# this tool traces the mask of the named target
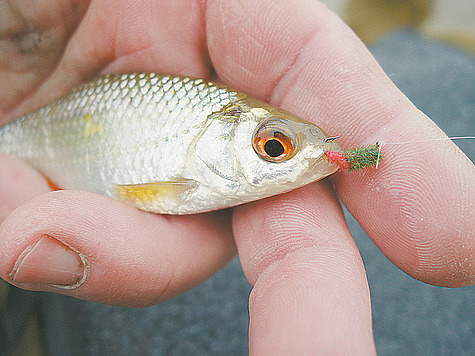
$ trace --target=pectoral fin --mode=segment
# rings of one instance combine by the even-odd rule
[[[178,179],[174,181],[165,181],[148,183],[121,185],[114,185],[113,189],[117,198],[123,201],[133,205],[140,209],[150,211],[159,212],[165,207],[183,200],[183,195],[188,191],[196,187],[198,182],[188,179]]]

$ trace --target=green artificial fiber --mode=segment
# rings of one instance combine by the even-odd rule
[[[369,146],[365,146],[349,150],[344,152],[345,158],[349,165],[348,171],[356,171],[363,168],[369,167],[376,166],[377,163],[381,163],[382,159],[382,155],[380,152],[380,147],[378,143]]]

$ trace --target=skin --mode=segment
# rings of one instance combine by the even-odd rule
[[[385,163],[377,170],[353,174],[335,174],[330,180],[314,183],[295,191],[228,210],[192,216],[163,216],[142,212],[102,196],[76,191],[51,192],[43,177],[22,162],[0,155],[0,277],[14,284],[11,272],[23,251],[47,233],[80,254],[86,259],[90,271],[84,283],[75,289],[64,289],[45,284],[21,284],[23,288],[56,292],[103,303],[145,307],[174,296],[204,281],[238,253],[246,276],[254,288],[250,297],[250,353],[255,354],[343,354],[374,354],[369,291],[362,260],[347,227],[336,195],[341,199],[375,243],[394,264],[413,277],[436,286],[459,287],[473,284],[474,198],[474,166],[450,141],[402,145],[386,146]],[[322,127],[329,134],[340,135],[343,148],[375,143],[442,138],[446,136],[393,85],[357,37],[336,16],[315,0],[167,1],[85,1],[0,2],[0,35],[0,121],[4,123],[45,103],[99,73],[153,71],[216,79],[241,91],[292,112]],[[39,250],[47,256],[46,244]]]

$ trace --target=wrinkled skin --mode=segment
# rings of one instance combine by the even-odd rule
[[[77,191],[49,192],[50,188],[39,174],[18,160],[0,156],[0,277],[26,289],[55,291],[88,300],[119,305],[147,306],[162,301],[197,285],[217,271],[238,252],[247,278],[254,287],[250,300],[250,351],[256,354],[302,354],[317,350],[367,355],[374,353],[368,287],[361,258],[344,220],[337,194],[376,244],[398,267],[417,279],[435,285],[457,287],[473,284],[474,166],[451,142],[435,142],[422,145],[387,146],[386,159],[379,169],[367,174],[338,174],[331,179],[335,189],[321,181],[286,194],[225,211],[192,216],[168,217],[142,212],[105,197]],[[164,72],[217,79],[228,85],[294,113],[322,127],[327,133],[342,135],[340,142],[345,148],[379,141],[392,142],[446,137],[437,126],[407,100],[390,81],[355,35],[333,14],[313,0],[174,1],[58,1],[5,1],[0,3],[0,122],[4,123],[47,102],[99,73],[142,71]],[[62,258],[56,257],[57,265],[40,264],[52,253],[51,240],[39,240],[45,232],[79,254],[88,267],[83,284],[67,289],[53,285],[70,283],[59,272]],[[35,255],[22,253],[37,242]]]

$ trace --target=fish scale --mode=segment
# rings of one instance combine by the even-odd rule
[[[324,159],[324,148],[339,149],[336,143],[323,141],[327,136],[317,127],[289,113],[254,99],[227,87],[200,79],[150,73],[104,75],[75,89],[70,93],[37,110],[9,123],[0,129],[0,152],[25,160],[62,188],[84,190],[113,197],[147,211],[176,214],[196,213],[235,205],[290,190],[333,173],[337,169]],[[271,162],[253,147],[253,141],[260,127],[274,119],[293,139],[295,152],[282,162]]]
[[[97,161],[104,170],[104,176],[111,176],[115,184],[135,180],[141,175],[145,180],[161,178],[158,173],[148,171],[152,160],[148,160],[148,167],[141,163],[152,145],[156,148],[155,141],[161,142],[161,150],[151,151],[160,154],[152,161],[161,161],[164,155],[169,155],[179,147],[174,136],[181,129],[192,129],[206,120],[206,113],[217,107],[216,97],[199,101],[200,107],[184,107],[181,101],[176,100],[176,91],[181,89],[185,83],[178,81],[176,77],[163,76],[153,89],[153,104],[142,99],[147,95],[139,94],[142,88],[148,93],[151,89],[150,81],[155,75],[134,74],[107,76],[76,90],[53,104],[26,116],[4,128],[0,145],[0,151],[24,159],[47,174],[54,167],[42,168],[46,159],[58,167],[75,166],[85,168],[85,172],[94,173],[84,166],[86,162]],[[119,170],[108,165],[108,158],[117,155],[125,170]],[[59,186],[67,185],[76,189],[84,188],[83,183],[76,184],[68,177],[64,183],[62,179],[56,179]],[[137,137],[150,138],[150,142],[144,142],[126,134],[130,127],[135,127]],[[182,173],[175,161],[172,167],[165,165],[163,169],[169,172],[171,167],[177,175]],[[144,113],[148,111],[160,111],[155,120],[149,120]],[[192,133],[189,138],[180,134],[180,144],[189,144],[193,137]],[[218,88],[202,86],[201,92],[214,93]],[[66,150],[64,154],[48,148],[56,145]],[[99,123],[105,132],[91,132]],[[27,140],[19,140],[15,138],[25,135],[26,131],[30,134]],[[168,91],[164,91],[159,85],[166,86],[171,84]],[[96,117],[101,117],[101,122],[96,124]],[[192,85],[199,85],[202,81],[198,80]],[[100,153],[93,149],[101,147]],[[90,145],[84,145],[85,138]],[[109,111],[106,116],[106,106]],[[85,137],[89,132],[91,137]],[[102,158],[96,160],[96,155]],[[6,137],[9,132],[10,139]],[[162,165],[168,161],[163,160]],[[88,123],[87,117],[91,118]],[[227,103],[223,102],[221,107]]]

